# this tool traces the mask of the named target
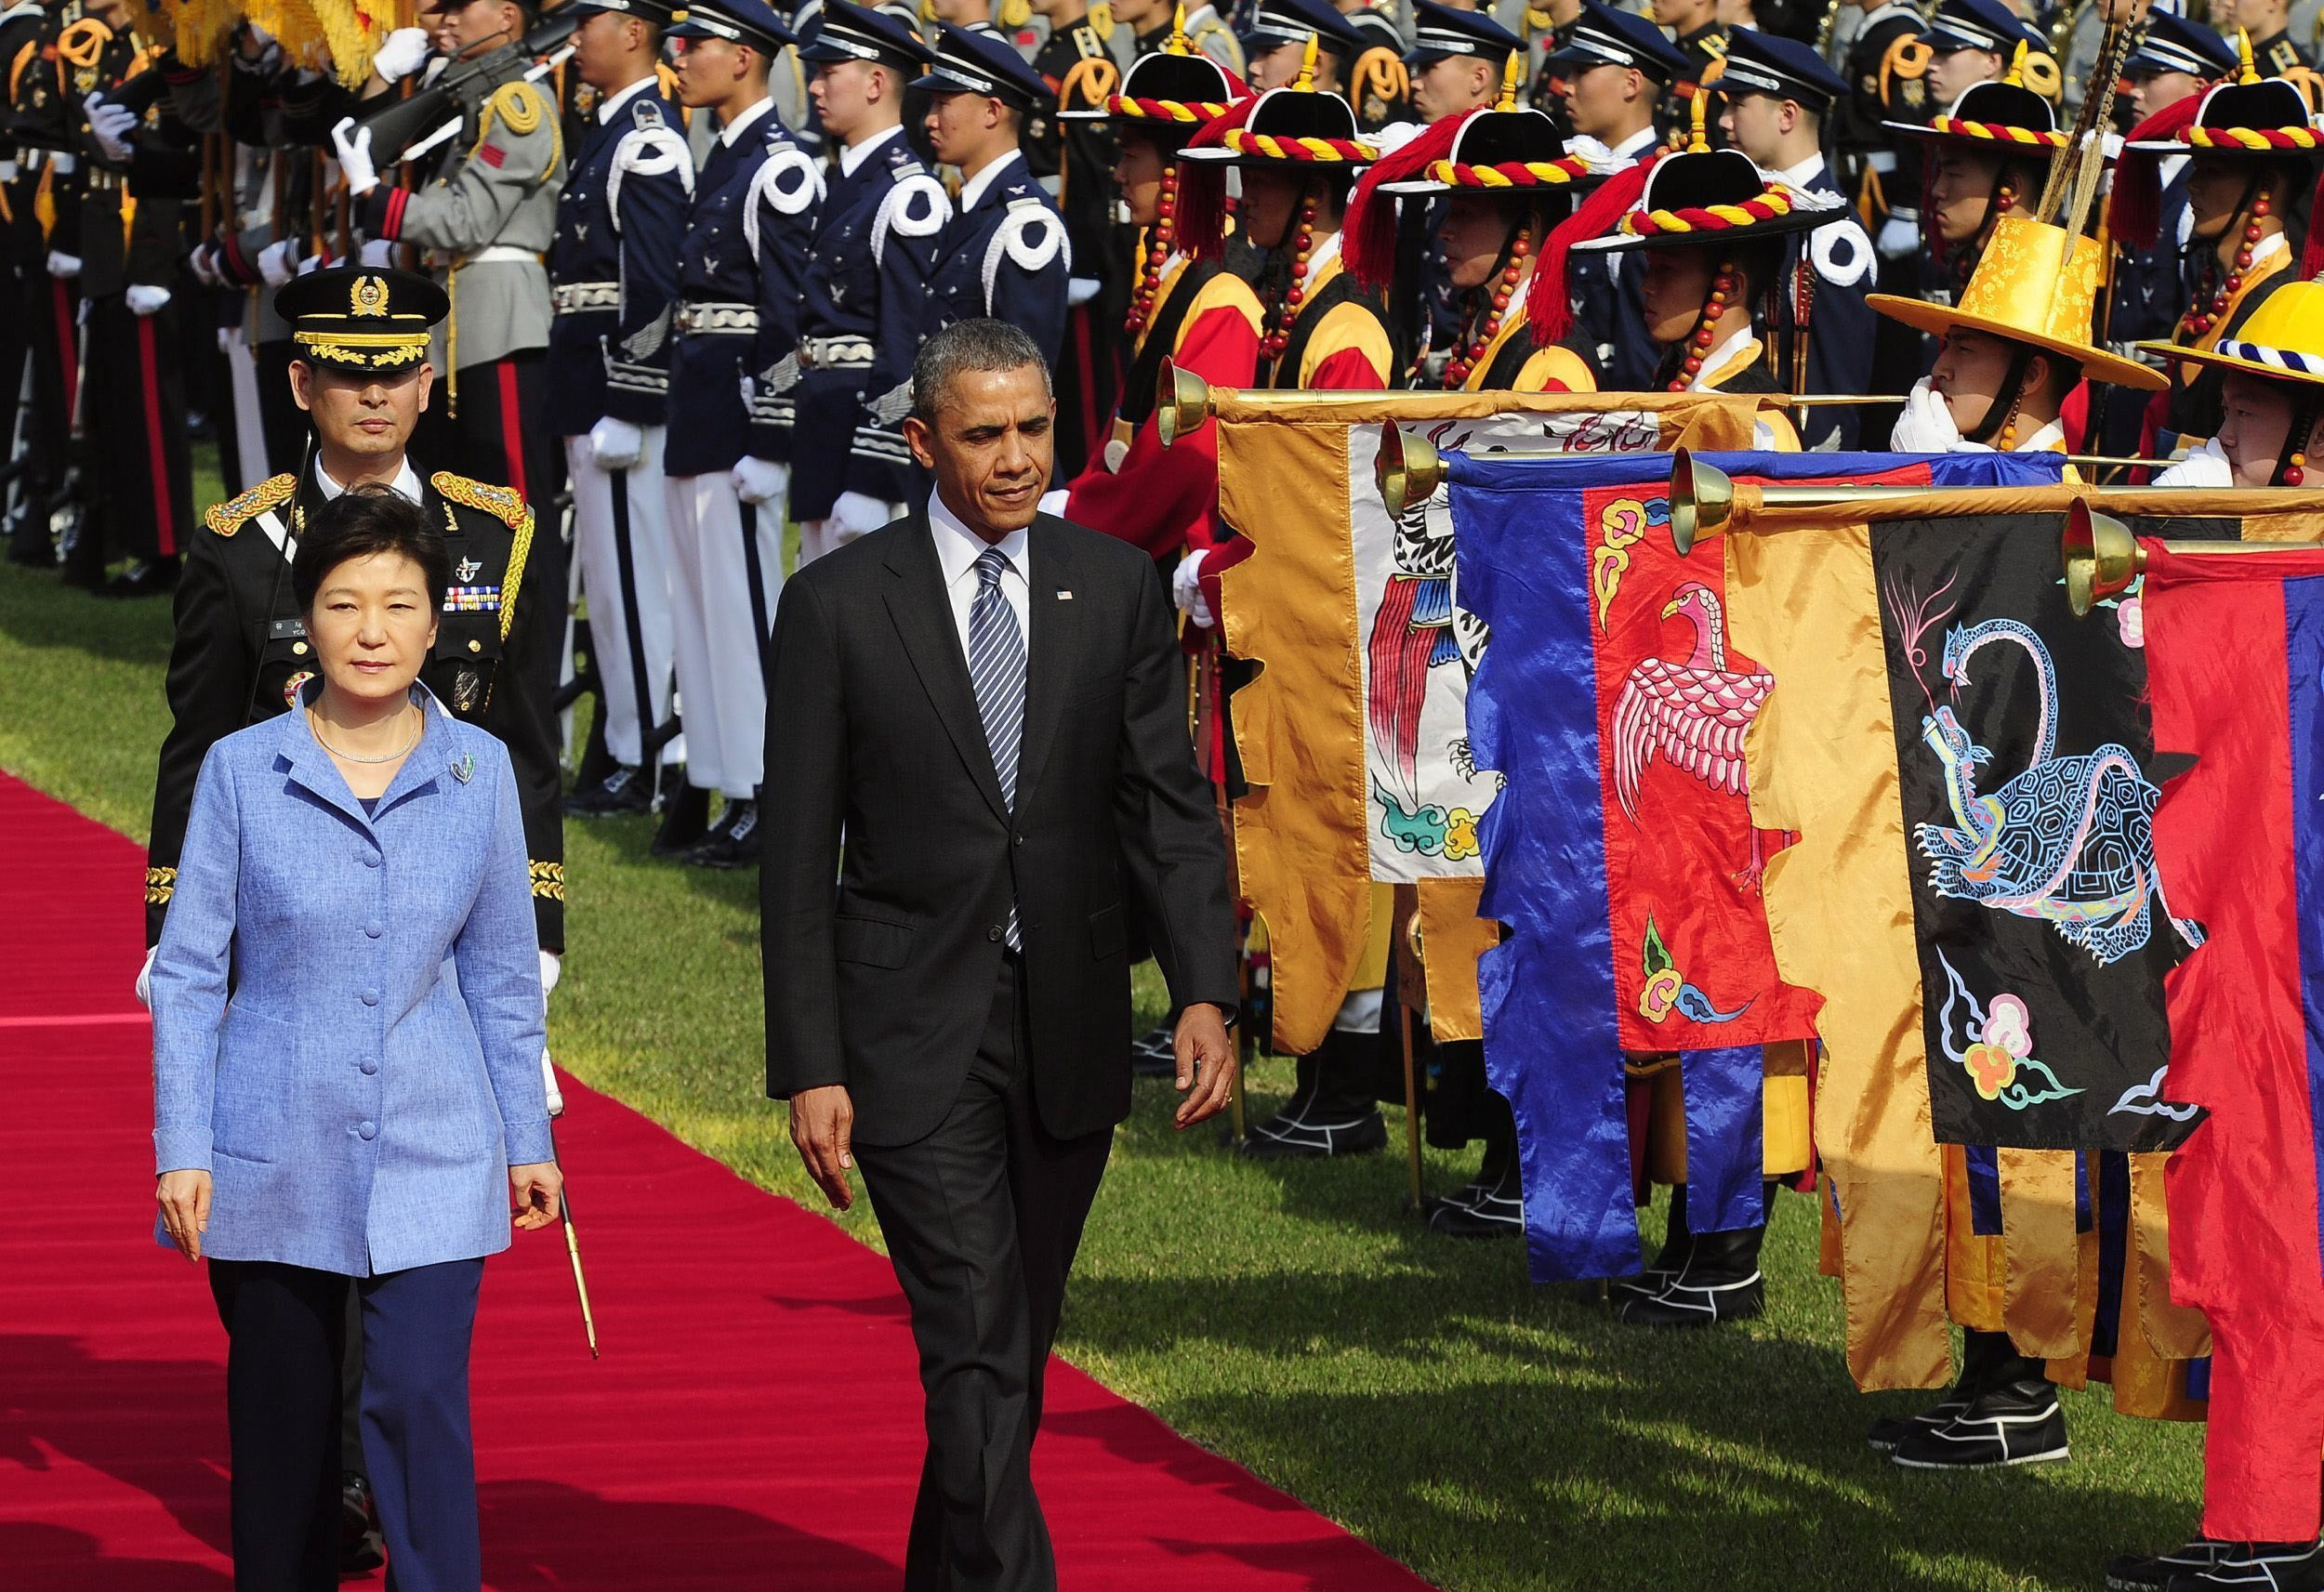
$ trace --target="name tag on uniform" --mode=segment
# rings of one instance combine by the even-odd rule
[[[443,611],[450,612],[495,612],[501,608],[501,588],[497,585],[448,586],[443,604]]]
[[[269,626],[269,640],[274,640],[306,638],[307,633],[302,620],[297,617],[273,619]]]

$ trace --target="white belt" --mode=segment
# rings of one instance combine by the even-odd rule
[[[801,369],[838,370],[870,368],[874,355],[874,346],[868,338],[852,336],[805,337],[800,339],[796,352]]]
[[[604,310],[616,310],[620,308],[621,289],[618,282],[554,284],[550,290],[554,313],[561,314]]]
[[[1897,154],[1892,151],[1877,151],[1868,155],[1866,163],[1868,169],[1885,176],[1895,174],[1898,164]]]
[[[701,301],[684,303],[678,307],[673,319],[674,330],[682,335],[754,335],[759,329],[759,313],[754,305],[729,301]]]
[[[465,266],[490,263],[540,264],[543,257],[537,251],[508,245],[495,244],[480,250],[461,262]]]

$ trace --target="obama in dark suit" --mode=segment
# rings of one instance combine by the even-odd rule
[[[769,649],[766,857],[761,869],[769,1094],[790,1102],[791,1138],[832,1204],[850,1204],[849,1170],[858,1162],[910,1309],[926,1394],[929,1444],[906,1548],[906,1589],[1052,1589],[1055,1564],[1030,1475],[1030,1453],[1068,1270],[1117,1125],[1131,1107],[1129,945],[1150,944],[1181,1011],[1176,1042],[1182,1130],[1225,1106],[1235,1065],[1227,1030],[1238,992],[1223,839],[1186,731],[1183,664],[1156,568],[1135,546],[1037,512],[1050,475],[1054,405],[1038,348],[1013,325],[972,319],[931,336],[917,358],[906,438],[937,485],[924,507],[802,569],[784,587]]]

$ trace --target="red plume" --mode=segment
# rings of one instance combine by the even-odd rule
[[[1546,347],[1559,342],[1571,327],[1571,309],[1565,282],[1567,252],[1574,243],[1606,235],[1639,201],[1654,162],[1639,162],[1611,176],[1576,207],[1573,214],[1551,231],[1539,254],[1527,287],[1526,320],[1537,346]]]
[[[2204,96],[2200,91],[2187,96],[2136,125],[2127,136],[2126,145],[2116,164],[2106,217],[2107,232],[2118,242],[2138,250],[2152,247],[2159,236],[2161,187],[2160,154],[2128,147],[2137,141],[2172,141],[2195,121]]]
[[[2301,257],[2300,275],[2303,280],[2315,280],[2324,270],[2324,217],[2320,217],[2317,205],[2324,201],[2324,173],[2319,173],[2318,184],[2313,194],[2308,211],[2308,230]]]
[[[1380,185],[1417,178],[1434,161],[1447,157],[1460,128],[1477,111],[1441,118],[1368,168],[1352,191],[1342,228],[1342,261],[1358,285],[1371,291],[1387,285],[1395,267],[1397,196],[1378,193]]]
[[[1227,163],[1185,160],[1180,164],[1174,237],[1178,247],[1195,259],[1214,258],[1222,252],[1225,235]],[[1187,150],[1222,147],[1227,131],[1244,126],[1259,96],[1239,99],[1221,115],[1206,124],[1186,145]]]

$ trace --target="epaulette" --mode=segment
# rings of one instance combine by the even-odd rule
[[[532,522],[532,512],[521,495],[508,487],[484,483],[447,471],[439,471],[430,478],[430,483],[439,494],[455,503],[493,514],[514,532]]]
[[[211,506],[205,512],[205,523],[210,530],[221,537],[231,537],[249,520],[284,504],[295,496],[297,481],[297,474],[284,473],[277,475],[227,501]]]

